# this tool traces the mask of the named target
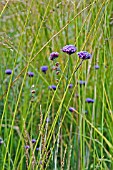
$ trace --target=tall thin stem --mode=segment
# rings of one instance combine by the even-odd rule
[[[80,63],[77,67],[74,73],[76,73],[79,68],[82,64],[84,60],[83,58]]]

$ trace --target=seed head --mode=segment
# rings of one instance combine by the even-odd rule
[[[36,91],[35,90],[31,90],[31,92],[33,95]]]
[[[59,81],[59,79],[56,79],[56,83],[60,82]]]
[[[57,75],[61,72],[58,71],[56,71],[56,75]]]
[[[52,70],[57,70],[57,68],[58,67],[54,66],[53,65]]]
[[[59,62],[58,62],[55,64],[57,68],[59,66]]]

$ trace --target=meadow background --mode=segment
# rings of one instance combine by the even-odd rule
[[[40,170],[113,170],[113,76],[113,1],[111,0],[31,0],[1,0],[0,3],[0,170],[7,170]],[[77,46],[77,52],[82,50],[87,51],[92,54],[91,60],[85,60],[75,74],[74,72],[79,64],[80,60],[76,53],[69,56],[61,50],[64,46],[70,44]],[[59,57],[53,61],[49,60],[50,53],[55,51],[59,53]],[[59,61],[60,69],[59,74],[56,74],[56,71],[51,68]],[[46,74],[42,73],[40,67],[44,65],[49,66]],[[94,99],[95,103],[87,103],[85,98],[90,98]],[[8,76],[5,72],[6,69],[12,69],[12,74]],[[51,85],[57,85],[56,90],[51,90],[47,88]],[[85,86],[78,84],[79,80],[87,81]],[[77,111],[70,112],[68,107],[74,107]],[[29,71],[34,73],[33,77],[28,76]],[[73,84],[73,87],[69,89],[67,84]],[[98,63],[99,69],[94,68]],[[32,139],[37,140],[33,143]]]

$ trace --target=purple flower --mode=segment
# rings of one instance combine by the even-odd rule
[[[33,144],[36,143],[36,139],[32,139],[31,141]]]
[[[86,60],[84,59],[89,59],[93,56],[91,54],[86,51],[81,51],[77,53],[80,59]]]
[[[25,149],[30,149],[30,147],[31,146],[27,145],[26,144]]]
[[[73,45],[67,45],[63,47],[62,50],[64,52],[70,55],[76,52],[77,48]]]
[[[70,112],[75,112],[75,108],[71,107],[69,109]]]
[[[48,123],[50,121],[49,117],[47,117],[46,122]]]
[[[35,76],[34,75],[34,73],[32,72],[28,72],[28,76],[31,77]]]
[[[31,90],[31,93],[34,94],[36,92],[33,88],[33,90]]]
[[[52,52],[50,55],[50,60],[55,60],[53,59],[58,58],[59,54],[58,52]]]
[[[39,151],[41,149],[37,147],[36,150],[37,151]]]
[[[86,98],[86,102],[89,103],[94,103],[94,99],[88,98]]]
[[[95,69],[99,69],[99,65],[97,63],[94,67]]]
[[[40,161],[40,164],[42,164],[42,161]]]
[[[44,71],[45,75],[47,70],[48,70],[48,66],[42,66],[41,69],[43,73]]]
[[[80,81],[79,79],[78,84],[83,85],[87,84],[86,83],[85,81],[81,80]]]
[[[5,73],[8,75],[10,75],[12,72],[12,70],[10,69],[6,69]]]
[[[56,90],[56,86],[55,85],[51,85],[50,87],[49,85],[49,89],[51,89]]]
[[[69,84],[68,87],[70,90],[73,86],[73,84]]]

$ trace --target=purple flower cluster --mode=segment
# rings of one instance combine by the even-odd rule
[[[48,66],[42,66],[41,69],[42,72],[46,74],[47,69],[48,71]]]
[[[68,54],[69,55],[70,55],[76,52],[77,48],[73,45],[67,45],[63,47],[62,50],[64,52]]]
[[[5,73],[8,75],[10,75],[12,72],[12,70],[10,69],[6,69]]]
[[[71,112],[75,112],[75,108],[74,107],[70,107],[69,110]]]
[[[98,64],[97,63],[94,67],[95,69],[99,69],[100,68]]]
[[[31,146],[27,145],[26,144],[25,149],[30,149],[30,147]]]
[[[28,72],[28,76],[30,77],[34,77],[34,73],[32,72]]]
[[[86,83],[85,81],[81,80],[80,81],[79,79],[78,84],[83,85],[87,84]]]
[[[48,118],[47,116],[46,122],[48,123],[50,120],[49,116]]]
[[[86,102],[89,103],[94,103],[94,99],[88,98],[86,98]]]
[[[50,60],[55,60],[53,59],[58,58],[59,54],[58,52],[52,52],[50,55]]]
[[[51,91],[52,89],[55,90],[56,90],[56,86],[54,85],[52,85],[48,87]]]
[[[69,84],[68,87],[69,89],[73,88],[73,84]]]
[[[39,149],[37,146],[36,151],[40,151],[40,147]]]
[[[77,53],[80,59],[87,60],[85,59],[89,59],[93,56],[91,54],[86,51],[81,51]]]
[[[36,143],[36,139],[32,139],[31,141],[33,144]]]

